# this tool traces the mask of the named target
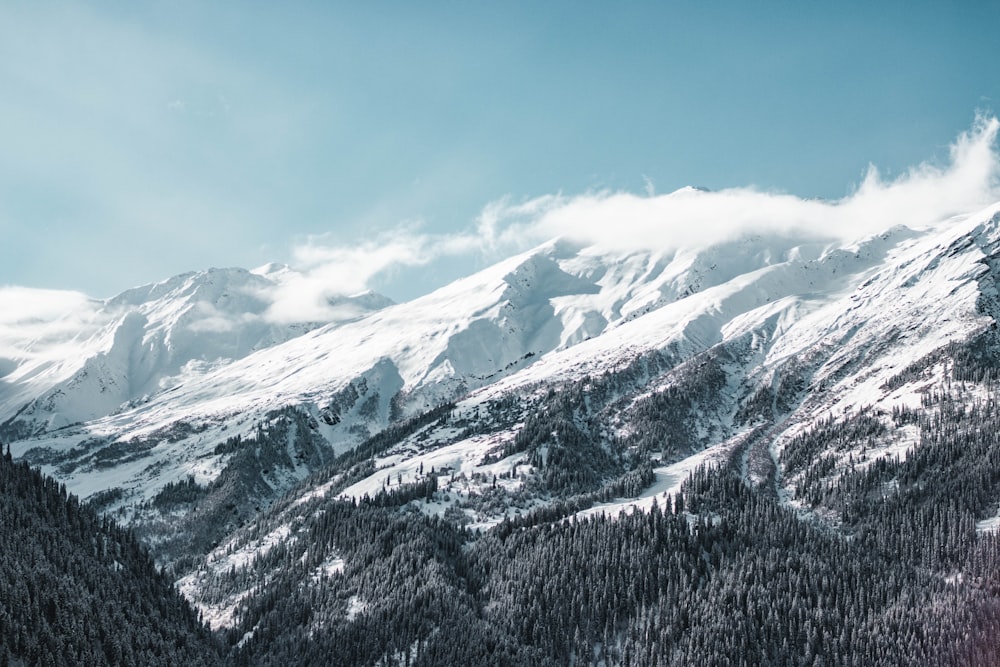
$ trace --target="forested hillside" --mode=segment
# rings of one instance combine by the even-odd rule
[[[220,662],[215,641],[186,602],[154,566],[146,550],[131,533],[84,506],[55,481],[11,459],[9,453],[0,458],[0,665],[211,665]]]
[[[845,246],[815,247],[796,237],[752,235],[687,253],[601,251],[550,242],[416,300],[324,326],[233,359],[191,366],[150,394],[137,395],[90,420],[74,422],[92,392],[145,368],[147,333],[136,315],[122,314],[84,374],[48,388],[0,424],[21,464],[3,459],[0,570],[0,658],[16,664],[457,665],[994,665],[1000,631],[1000,251],[1000,205],[919,231],[898,227]],[[31,390],[28,363],[0,389]],[[85,507],[59,483],[87,497]]]
[[[460,665],[999,665],[995,636],[1000,636],[1000,537],[976,526],[993,513],[1000,484],[999,385],[991,365],[963,357],[965,349],[952,349],[954,383],[926,394],[922,408],[885,414],[870,410],[821,422],[787,442],[779,459],[784,481],[774,473],[755,483],[744,468],[758,442],[748,437],[721,466],[699,468],[674,496],[658,497],[651,511],[576,517],[572,500],[532,510],[483,532],[463,527],[459,516],[434,517],[421,510],[444,494],[433,475],[356,501],[339,500],[335,491],[353,479],[330,472],[309,480],[243,528],[223,549],[221,560],[186,579],[202,609],[229,609],[213,639],[130,533],[97,516],[52,481],[5,456],[0,462],[3,575],[0,579],[0,633],[4,664]],[[917,428],[919,440],[905,456],[878,456],[880,443],[897,427]],[[340,462],[348,470],[366,461],[361,452]],[[430,420],[430,416],[394,433],[398,437]],[[328,479],[336,484],[327,494],[314,491]]]
[[[967,361],[953,369],[957,380],[945,391],[927,393],[921,409],[884,414],[868,411],[821,423],[789,441],[780,459],[786,474],[797,479],[799,501],[786,497],[774,472],[758,484],[748,481],[744,466],[756,443],[751,437],[720,466],[697,469],[676,497],[658,498],[651,512],[583,518],[571,516],[573,503],[555,504],[479,533],[417,511],[441,492],[430,485],[406,485],[354,503],[301,491],[252,524],[228,552],[265,543],[239,566],[203,571],[201,604],[233,600],[233,623],[224,634],[236,664],[429,665],[1000,665],[1000,540],[994,532],[976,530],[977,523],[994,512],[1000,484],[1000,388],[990,367]],[[877,446],[893,424],[918,428],[919,441],[906,456],[878,456]]]
[[[801,519],[761,491],[749,489],[728,472],[701,472],[687,485],[683,503],[614,520],[597,518],[517,528],[507,523],[476,540],[439,521],[400,514],[390,508],[336,503],[311,524],[299,548],[278,549],[254,565],[277,574],[265,591],[251,595],[242,606],[241,622],[227,634],[236,664],[427,665],[683,665],[702,664],[847,665],[1000,664],[993,639],[1000,630],[1000,607],[996,587],[997,540],[991,536],[963,555],[961,568],[941,559],[925,567],[920,556],[946,547],[935,535],[947,534],[945,512],[914,534],[916,558],[897,550],[893,534],[856,541]],[[332,549],[343,556],[344,568],[313,577]],[[230,572],[226,580],[237,586],[254,576],[251,568]]]

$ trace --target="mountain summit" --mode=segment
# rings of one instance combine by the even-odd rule
[[[233,454],[218,446],[236,435],[249,440],[274,412],[292,408],[304,417],[319,450],[338,456],[389,426],[448,402],[459,401],[461,415],[474,415],[492,401],[515,395],[522,410],[533,409],[535,395],[561,383],[587,383],[647,358],[656,360],[648,378],[616,390],[616,401],[663,393],[692,366],[713,358],[718,374],[711,401],[691,413],[693,436],[671,455],[695,454],[741,433],[753,424],[746,407],[765,388],[784,387],[783,418],[792,424],[870,404],[895,405],[917,400],[881,389],[892,374],[948,343],[965,341],[990,328],[996,296],[993,253],[999,236],[997,206],[917,230],[899,226],[849,244],[820,241],[806,233],[747,234],[732,240],[676,250],[623,251],[560,240],[544,244],[413,301],[396,305],[373,293],[340,299],[340,321],[282,324],[268,320],[269,292],[291,269],[272,265],[252,272],[233,269],[189,273],[88,304],[79,331],[63,328],[63,339],[27,347],[0,384],[4,436],[18,454],[42,464],[84,497],[113,486],[122,492],[122,505],[153,497],[161,487],[194,472],[199,484],[213,481]],[[498,442],[514,437],[525,414],[491,437]],[[597,438],[624,438],[629,426],[608,424]],[[485,457],[490,449],[478,436],[464,442]],[[467,460],[459,468],[471,474],[480,469]],[[297,480],[308,471],[300,466],[290,475]],[[277,493],[289,483],[271,479]]]
[[[651,645],[619,632],[607,605],[620,609],[631,631],[652,620],[611,593],[588,604],[551,600],[539,609],[523,609],[503,593],[521,586],[545,588],[532,577],[567,577],[531,549],[586,550],[573,570],[595,587],[624,564],[595,567],[614,545],[656,569],[648,588],[678,592],[699,575],[746,580],[728,554],[739,552],[757,569],[805,558],[807,574],[776,572],[799,597],[767,601],[790,619],[803,594],[796,583],[840,576],[828,566],[873,567],[874,558],[896,573],[850,604],[866,610],[870,625],[845,634],[841,625],[854,621],[838,606],[857,592],[858,574],[837,595],[815,598],[809,624],[838,619],[832,631],[843,650],[873,658],[886,626],[903,622],[929,656],[935,641],[956,665],[984,649],[963,636],[967,622],[932,611],[953,591],[980,630],[1000,617],[983,589],[942,579],[950,567],[991,582],[1000,477],[988,467],[1000,388],[1000,204],[933,224],[901,225],[849,242],[818,240],[816,233],[773,230],[671,249],[624,249],[557,238],[407,303],[394,304],[374,293],[330,299],[326,321],[291,324],[273,312],[275,290],[296,279],[289,268],[206,270],[135,289],[107,301],[75,300],[78,310],[52,322],[27,320],[6,329],[1,436],[15,455],[62,481],[93,508],[129,524],[200,612],[226,638],[237,660],[285,656],[303,641],[318,657],[354,638],[342,664],[406,664],[415,654],[491,664],[499,650],[523,665],[565,655],[566,647],[507,617],[504,609],[540,624],[580,609],[605,615],[599,626],[574,619],[580,646],[609,665]],[[727,647],[728,655],[747,650],[716,634],[711,648],[686,633],[684,619],[662,620],[688,644],[656,643],[658,654],[682,663]],[[487,644],[443,635],[438,624],[404,626],[392,618],[447,601],[462,637],[493,637]],[[723,594],[693,588],[692,609],[716,609]],[[274,609],[275,600],[309,617],[290,631]],[[669,594],[646,593],[660,619],[680,605]],[[902,621],[891,610],[926,598],[925,610]],[[772,662],[785,645],[775,638],[759,645]],[[426,563],[434,571],[411,577],[400,563]]]

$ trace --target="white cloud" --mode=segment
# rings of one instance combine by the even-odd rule
[[[325,320],[332,315],[331,297],[368,290],[374,279],[401,268],[426,266],[440,259],[469,256],[497,259],[557,237],[624,250],[655,248],[666,249],[711,244],[745,233],[795,233],[818,238],[850,240],[901,224],[916,228],[980,208],[1000,199],[1000,161],[995,146],[1000,123],[996,118],[980,116],[970,131],[961,134],[951,148],[949,164],[940,166],[924,163],[887,182],[873,166],[853,193],[839,200],[806,199],[748,188],[735,188],[712,192],[688,188],[657,196],[648,182],[645,195],[622,192],[596,192],[576,196],[548,195],[516,203],[508,197],[485,205],[472,228],[453,234],[428,234],[413,226],[404,226],[357,245],[347,245],[326,237],[312,237],[293,249],[294,261],[301,273],[287,279],[277,291],[267,317],[279,321]]]
[[[558,236],[620,248],[677,247],[717,242],[741,233],[798,232],[825,238],[852,239],[900,224],[918,228],[990,204],[999,197],[998,180],[1000,169],[995,144],[1000,123],[997,119],[980,117],[970,132],[963,133],[952,147],[950,163],[944,167],[922,164],[893,181],[884,181],[872,166],[860,186],[850,195],[835,201],[812,200],[744,188],[707,192],[687,188],[662,196],[641,196],[630,193],[594,193],[573,197],[546,197],[514,206],[492,205],[483,212],[491,238],[508,239],[520,237],[538,240]]]
[[[16,358],[30,358],[45,355],[54,346],[64,345],[68,339],[82,339],[95,332],[99,327],[98,303],[79,292],[7,286],[0,288],[0,356]]]
[[[377,238],[354,245],[331,243],[328,237],[312,237],[293,249],[293,261],[297,270],[281,276],[278,286],[267,296],[274,301],[266,313],[269,320],[279,322],[326,321],[351,318],[361,312],[358,307],[345,302],[339,297],[355,295],[368,291],[373,278],[403,267],[420,267],[446,256],[467,255],[486,248],[478,234],[439,235],[422,233],[411,225],[380,234]]]
[[[87,296],[79,292],[71,291],[38,289],[14,286],[0,287],[0,325],[23,323],[45,323],[57,320],[85,306],[89,300]]]

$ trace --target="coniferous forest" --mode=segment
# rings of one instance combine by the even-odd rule
[[[609,519],[505,523],[482,536],[472,536],[444,522],[372,504],[337,503],[316,516],[299,548],[277,548],[245,571],[232,571],[230,585],[236,587],[256,569],[283,573],[264,593],[246,599],[241,621],[227,637],[236,664],[561,665],[759,665],[939,665],[1000,664],[993,638],[1000,629],[999,542],[994,536],[977,536],[962,513],[950,508],[931,513],[920,502],[892,508],[913,549],[901,550],[899,532],[877,518],[846,535],[782,507],[768,490],[747,487],[732,468],[696,472],[675,505]],[[323,545],[335,545],[348,565],[319,587],[301,585],[326,550]],[[960,553],[949,545],[957,538],[967,542]]]
[[[432,665],[454,664],[561,665],[671,665],[712,664],[849,665],[1000,664],[993,638],[1000,629],[1000,541],[993,533],[976,531],[976,521],[995,512],[1000,490],[1000,412],[994,399],[971,400],[963,384],[946,392],[926,394],[923,409],[879,416],[864,411],[839,421],[824,421],[788,442],[780,461],[785,475],[800,475],[794,505],[782,500],[774,471],[759,484],[748,483],[744,467],[755,442],[733,452],[725,466],[697,470],[675,499],[666,499],[651,512],[582,519],[569,517],[578,506],[573,497],[479,533],[417,511],[418,501],[436,490],[407,484],[358,503],[314,497],[297,509],[299,536],[214,579],[207,592],[220,600],[245,590],[236,622],[223,636],[235,664]],[[833,463],[836,452],[863,447],[886,435],[882,419],[918,427],[921,439],[909,456]],[[252,524],[250,533],[265,535],[288,519],[281,504]],[[343,568],[315,578],[333,552],[343,559]],[[995,396],[996,381],[978,376],[976,388]]]
[[[66,493],[65,488],[21,463],[14,463],[8,453],[0,458],[0,665],[210,665],[219,663],[217,643],[186,602],[174,589],[170,581],[157,570],[147,552],[130,531],[124,530]]]
[[[788,441],[779,458],[781,475],[797,479],[790,499],[776,468],[751,483],[745,469],[759,443],[750,438],[720,466],[698,468],[676,496],[665,497],[649,512],[579,518],[573,496],[479,532],[420,511],[419,504],[439,493],[433,476],[349,503],[334,494],[290,495],[243,526],[248,539],[275,532],[294,512],[294,535],[244,563],[215,573],[200,589],[202,604],[235,599],[232,624],[211,634],[132,534],[68,496],[57,483],[6,457],[1,462],[0,661],[4,664],[485,665],[1000,665],[1000,538],[976,524],[996,512],[1000,489],[1000,386],[992,369],[956,368],[954,384],[925,394],[922,407],[885,414],[863,410],[838,420],[823,420]],[[858,457],[887,436],[887,424],[916,428],[920,438],[905,457]],[[354,454],[340,462],[345,469],[369,460]]]

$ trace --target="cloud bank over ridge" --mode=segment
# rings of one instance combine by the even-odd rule
[[[327,235],[309,237],[292,247],[291,260],[295,270],[276,277],[276,286],[259,296],[272,301],[263,318],[276,323],[315,322],[349,319],[357,308],[342,297],[362,293],[397,273],[432,268],[434,263],[461,260],[495,261],[557,237],[623,251],[650,249],[666,250],[709,245],[746,233],[791,233],[821,240],[852,240],[901,224],[917,229],[1000,201],[1000,157],[996,148],[1000,119],[982,115],[951,144],[949,158],[943,166],[924,162],[894,179],[884,179],[873,165],[853,192],[838,200],[808,199],[746,187],[711,192],[688,188],[665,194],[604,191],[573,195],[553,194],[514,203],[510,197],[487,204],[471,227],[455,233],[439,234],[423,232],[419,224],[405,224],[354,244]],[[46,336],[80,319],[89,320],[98,304],[78,293],[8,287],[0,288],[0,356],[12,354],[26,342],[23,336]]]
[[[918,228],[964,213],[975,211],[1000,199],[1000,158],[996,145],[1000,122],[995,116],[978,115],[971,129],[961,134],[951,146],[947,164],[922,163],[894,179],[884,179],[873,164],[853,193],[836,200],[808,199],[746,187],[709,192],[689,187],[667,194],[600,191],[573,196],[547,195],[514,204],[509,197],[486,205],[471,228],[452,234],[423,233],[417,225],[402,226],[355,245],[342,244],[327,236],[310,237],[293,249],[294,262],[303,275],[283,288],[274,312],[283,319],[321,315],[330,296],[368,290],[376,278],[400,269],[425,267],[439,260],[474,255],[492,261],[558,237],[620,250],[665,249],[709,245],[745,233],[792,233],[822,239],[849,241],[899,225]]]

